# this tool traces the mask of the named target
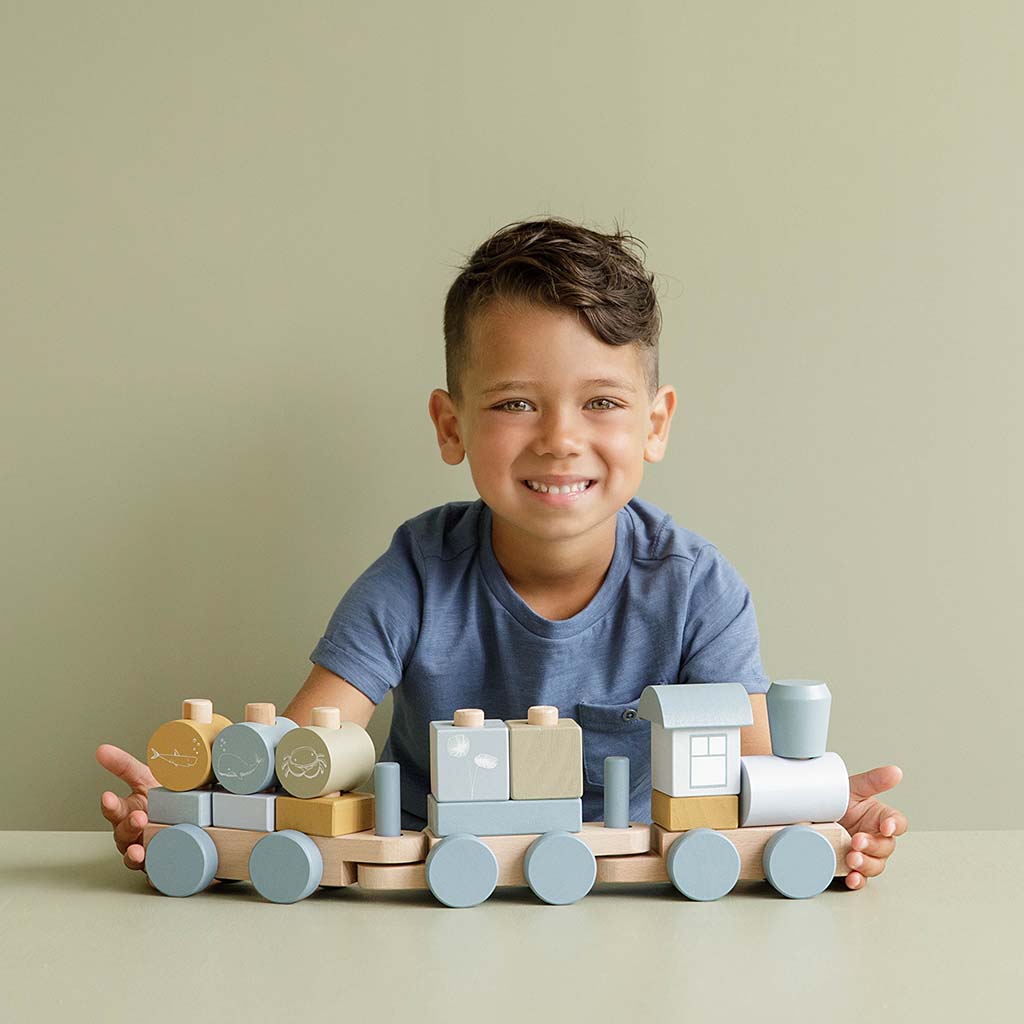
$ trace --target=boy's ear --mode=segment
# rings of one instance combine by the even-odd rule
[[[664,456],[668,440],[671,421],[676,405],[676,392],[672,385],[664,385],[658,390],[652,403],[650,415],[651,427],[647,437],[644,449],[644,460],[652,463],[661,461]]]
[[[441,389],[436,389],[431,393],[428,405],[428,410],[435,427],[442,459],[449,465],[457,465],[463,461],[465,451],[460,432],[456,407],[449,393]]]

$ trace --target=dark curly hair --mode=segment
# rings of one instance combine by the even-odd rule
[[[603,234],[558,217],[507,223],[477,248],[448,290],[444,310],[444,328],[447,390],[457,404],[462,399],[460,382],[470,359],[470,321],[492,300],[526,300],[535,304],[573,310],[595,336],[611,345],[638,344],[648,393],[652,399],[658,388],[658,342],[662,319],[653,284],[655,275],[646,273],[642,257],[630,249],[633,244],[643,249],[643,242],[616,226],[613,234]]]

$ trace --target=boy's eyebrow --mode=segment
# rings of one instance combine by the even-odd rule
[[[607,378],[595,378],[580,382],[580,387],[606,387],[619,389],[636,394],[636,388],[630,383],[624,380]],[[533,381],[519,380],[507,380],[488,387],[483,390],[484,395],[502,391],[538,387],[538,383]]]

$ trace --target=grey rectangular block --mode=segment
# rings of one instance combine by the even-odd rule
[[[169,790],[163,787],[153,787],[148,792],[147,816],[150,822],[171,825],[188,823],[201,827],[209,827],[212,823],[212,807],[211,803],[212,791],[208,789],[180,792]]]
[[[212,795],[212,808],[213,826],[220,827],[270,832],[276,831],[276,794],[271,793],[243,794],[236,794],[216,789]]]
[[[428,826],[435,835],[444,836],[456,833],[465,833],[481,836],[529,834],[557,831],[579,832],[582,828],[582,799],[568,798],[525,800],[438,802],[431,793],[427,795]]]

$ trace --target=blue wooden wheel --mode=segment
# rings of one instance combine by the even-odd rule
[[[467,834],[454,834],[444,838],[430,850],[425,863],[426,878],[429,889],[441,903],[454,908],[471,907],[483,902],[491,895],[497,883],[499,871],[496,857],[491,849],[478,838]]]
[[[162,829],[152,837],[146,849],[145,870],[152,884],[162,893],[169,896],[188,897],[210,886],[218,867],[218,854],[212,838],[200,827],[186,822]]]
[[[762,862],[766,878],[777,891],[788,898],[809,898],[817,895],[830,885],[836,869],[836,853],[829,840],[822,834],[804,825],[793,825],[782,829],[773,835],[764,848]]]
[[[287,904],[305,899],[318,887],[323,875],[323,861],[319,847],[307,834],[294,830],[284,830],[279,832],[269,833],[255,844],[249,857],[249,873],[251,881],[261,896],[272,902]]]
[[[596,879],[596,859],[590,848],[578,837],[568,832],[551,832],[538,837],[531,845],[525,855],[523,865],[524,874],[531,889],[542,901],[553,905],[564,905],[577,902],[590,892]]]
[[[666,857],[666,868],[672,882],[681,893],[691,900],[704,901],[716,900],[731,891],[739,878],[740,868],[740,856],[733,843],[723,834],[707,828],[698,828],[684,833],[672,844]]]

